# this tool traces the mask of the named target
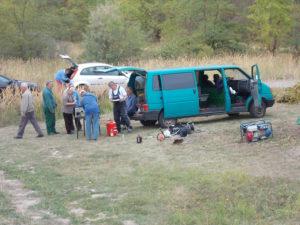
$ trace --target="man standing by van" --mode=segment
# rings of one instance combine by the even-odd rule
[[[46,86],[43,91],[43,107],[45,116],[47,131],[48,135],[57,134],[59,134],[58,133],[55,128],[55,110],[57,106],[52,90],[53,86],[53,82],[51,81],[47,81]]]
[[[44,136],[38,123],[35,117],[34,109],[33,98],[32,94],[28,87],[27,83],[22,83],[20,87],[22,95],[21,102],[20,110],[21,112],[21,120],[16,138],[17,139],[22,139],[26,126],[29,120],[38,134],[37,138],[38,137],[39,138]]]
[[[110,89],[109,92],[109,98],[112,103],[113,101],[113,105],[114,119],[117,125],[118,132],[121,132],[121,122],[122,120],[125,124],[127,128],[128,132],[130,132],[132,131],[132,127],[130,123],[130,120],[127,114],[126,109],[126,102],[127,94],[124,88],[115,83],[116,82],[111,81],[108,85]]]

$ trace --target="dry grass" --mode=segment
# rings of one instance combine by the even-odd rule
[[[267,80],[276,80],[280,79],[289,80],[300,80],[300,63],[296,61],[292,55],[286,54],[279,55],[275,56],[268,54],[266,55],[259,55],[255,56],[243,55],[233,55],[210,57],[204,57],[199,59],[195,58],[182,58],[174,60],[168,60],[156,59],[144,61],[135,62],[131,63],[142,68],[151,69],[177,67],[190,66],[205,65],[228,64],[233,64],[241,66],[244,70],[250,73],[252,64],[258,64],[260,67],[262,79]]]

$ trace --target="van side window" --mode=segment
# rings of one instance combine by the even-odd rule
[[[153,76],[153,90],[156,91],[160,91],[161,89],[160,81],[159,80],[159,76],[157,75],[155,76]]]
[[[163,89],[166,90],[185,89],[191,88],[195,88],[195,83],[194,74],[192,73],[185,73],[181,74],[171,74],[162,76],[163,82]]]

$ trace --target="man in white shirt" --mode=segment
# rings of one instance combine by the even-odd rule
[[[127,114],[126,109],[126,102],[127,94],[125,89],[121,86],[112,81],[108,83],[108,85],[110,89],[109,92],[109,98],[112,103],[113,101],[113,107],[114,119],[117,125],[117,128],[120,133],[121,131],[121,122],[122,120],[125,124],[127,128],[128,132],[130,132],[132,131],[132,127],[130,123],[130,120]]]
[[[24,134],[25,128],[29,120],[38,134],[38,136],[39,138],[44,136],[41,130],[35,117],[34,110],[33,97],[30,90],[29,91],[27,83],[22,83],[20,87],[22,95],[20,108],[21,114],[21,121],[20,123],[18,132],[16,137],[14,138],[18,139],[22,139]]]

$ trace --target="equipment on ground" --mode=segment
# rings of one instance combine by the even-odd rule
[[[241,123],[240,126],[241,139],[244,140],[245,138],[247,142],[255,142],[273,137],[273,131],[271,122],[269,122],[264,120],[260,120],[258,121],[254,121]]]

